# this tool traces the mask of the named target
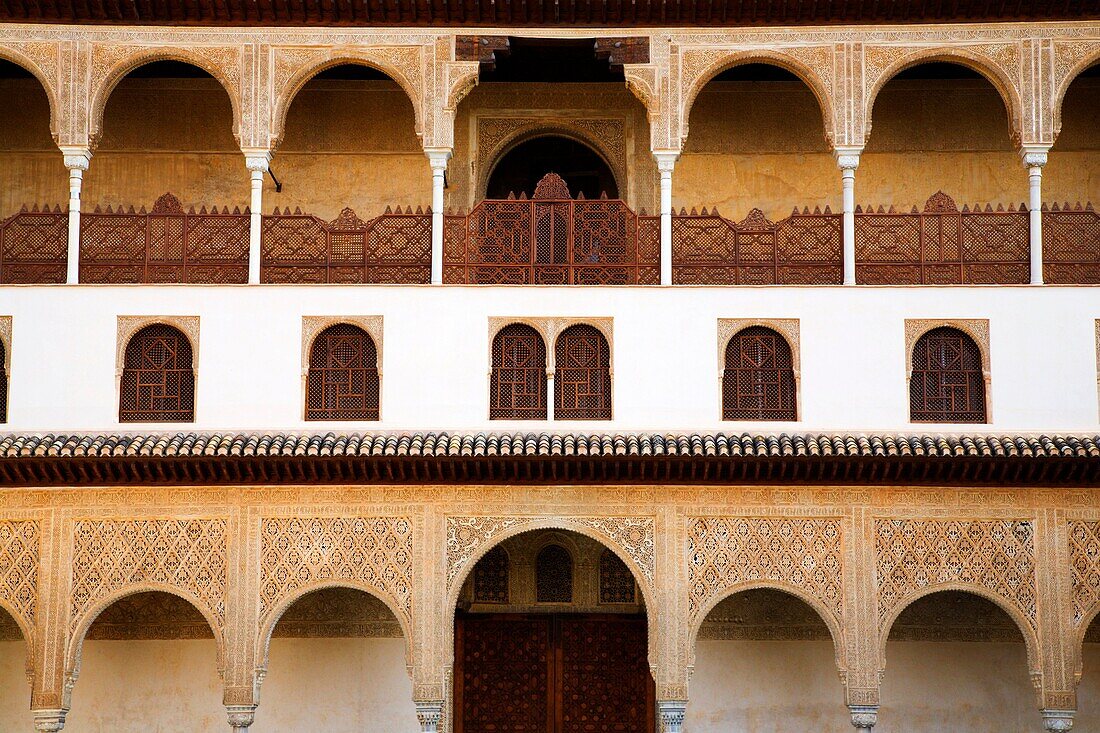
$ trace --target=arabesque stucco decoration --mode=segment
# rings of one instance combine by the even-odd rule
[[[0,599],[5,607],[12,610],[25,631],[34,628],[38,596],[39,532],[38,522],[33,520],[19,521],[0,521]]]

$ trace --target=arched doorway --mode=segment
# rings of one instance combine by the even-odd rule
[[[947,730],[966,730],[975,733],[996,733],[1037,729],[1039,722],[1036,694],[1029,678],[1027,650],[1022,632],[1010,615],[994,603],[976,594],[959,591],[941,591],[922,597],[905,608],[891,626],[886,646],[886,669],[880,693],[881,703],[875,733],[922,733]]]
[[[505,199],[512,193],[518,198],[522,193],[531,198],[539,181],[548,173],[558,173],[566,182],[572,197],[594,199],[604,196],[608,198],[619,198],[619,189],[611,168],[597,152],[587,145],[574,139],[559,135],[545,135],[526,140],[513,147],[498,160],[489,176],[486,192],[487,199]]]
[[[729,731],[749,731],[843,733],[852,730],[849,715],[843,703],[843,688],[839,681],[833,640],[829,628],[814,607],[788,593],[765,587],[733,594],[718,603],[705,617],[696,636],[694,671],[691,678],[685,727],[696,733],[725,733]]]
[[[31,686],[27,676],[27,644],[19,626],[14,619],[4,608],[0,607],[0,731],[32,730],[33,722],[30,707]]]
[[[648,636],[645,605],[632,573],[618,556],[597,541],[571,531],[541,530],[524,533],[501,542],[477,563],[461,590],[455,624],[455,658],[453,706],[456,733],[586,733],[592,731],[613,731],[617,733],[651,733],[654,729],[655,688],[648,664]]]
[[[255,723],[256,731],[291,731],[322,730],[334,733],[353,733],[366,730],[393,731],[413,731],[418,729],[413,702],[412,683],[406,669],[405,640],[399,620],[382,600],[364,591],[345,587],[331,587],[306,593],[287,608],[274,627],[268,644],[264,678]]]

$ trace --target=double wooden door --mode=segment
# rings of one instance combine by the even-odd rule
[[[456,653],[454,710],[456,733],[653,733],[655,689],[647,661],[647,635],[645,617],[636,615],[583,614],[569,615],[534,614],[460,615],[456,621]]]

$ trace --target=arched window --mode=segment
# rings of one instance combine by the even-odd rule
[[[986,423],[985,386],[980,349],[971,337],[958,329],[950,327],[939,327],[929,331],[919,338],[913,348],[910,387],[911,420],[915,422]]]
[[[536,601],[540,603],[571,603],[573,598],[573,561],[568,551],[559,545],[551,544],[541,549],[536,558]]]
[[[127,344],[121,380],[119,422],[189,422],[194,420],[194,375],[191,343],[185,335],[174,327],[164,324],[153,324],[138,331]]]
[[[610,350],[606,339],[597,328],[587,325],[578,325],[568,328],[558,337],[555,350],[555,418],[566,419],[610,420],[612,415],[610,363]]]
[[[481,603],[488,603],[507,604],[509,599],[509,558],[507,552],[502,548],[498,546],[490,550],[475,566],[473,587],[474,602]]]
[[[359,327],[349,324],[337,324],[323,330],[315,339],[310,351],[307,387],[306,420],[378,420],[380,398],[376,346],[369,334]]]
[[[542,338],[534,328],[521,324],[512,324],[500,330],[493,340],[490,393],[490,419],[547,419],[546,367],[546,349]]]
[[[7,402],[8,382],[6,372],[6,351],[4,343],[0,339],[0,423],[7,423]]]
[[[636,587],[633,574],[623,561],[612,550],[606,549],[601,554],[599,565],[599,603],[624,603],[631,604],[636,603]]]
[[[797,420],[797,397],[791,349],[786,339],[774,330],[759,326],[753,326],[736,333],[727,344],[723,377],[723,420]]]

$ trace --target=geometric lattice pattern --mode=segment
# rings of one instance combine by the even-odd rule
[[[1043,236],[1044,281],[1053,284],[1100,284],[1100,217],[1089,202],[1083,208],[1079,201],[1074,208],[1067,202],[1061,208],[1056,202],[1049,211],[1044,204],[1042,216]]]
[[[609,345],[606,339],[598,329],[588,325],[576,325],[568,328],[558,337],[555,348],[556,363],[554,380],[555,400],[555,418],[560,419],[610,420],[612,416],[612,404]]]
[[[311,349],[307,385],[306,420],[377,420],[379,416],[379,382],[376,347],[370,336],[362,329],[350,324],[341,323],[327,328],[317,336]]]
[[[1073,604],[1075,624],[1080,624],[1100,603],[1100,522],[1090,521],[1070,521],[1069,526],[1069,548],[1072,570]]]
[[[599,564],[599,603],[624,603],[631,604],[636,603],[636,583],[632,573],[623,561],[611,550],[605,549],[601,554]]]
[[[37,583],[39,560],[39,530],[37,521],[0,521],[0,594],[7,603],[18,612],[29,627],[34,625],[38,590]]]
[[[736,333],[727,344],[722,384],[723,404],[723,420],[795,420],[797,415],[794,371],[790,346],[782,336],[769,328],[753,326]]]
[[[987,421],[985,399],[985,383],[983,374],[981,350],[970,336],[955,328],[942,327],[933,329],[919,337],[912,350],[912,371],[910,377],[910,421],[968,423],[983,423]]]
[[[509,556],[503,548],[497,546],[490,550],[479,560],[474,569],[474,601],[481,603],[507,603],[509,599]]]
[[[843,584],[840,570],[842,561],[842,529],[840,520],[825,518],[785,518],[699,517],[690,520],[688,527],[689,615],[693,620],[708,603],[727,588],[744,582],[755,581],[783,582],[803,589],[840,616],[843,597]]]
[[[559,545],[551,544],[542,549],[538,554],[536,561],[536,601],[540,603],[570,603],[573,599],[573,560],[569,552]]]
[[[0,219],[0,283],[64,283],[66,276],[66,261],[68,245],[68,215],[56,205],[52,210],[47,206],[40,210],[36,205],[31,211],[24,207],[21,212],[5,219]]]
[[[500,330],[494,338],[492,349],[492,367],[490,381],[490,419],[547,419],[546,350],[542,338],[534,328],[524,324],[511,324]]]
[[[131,585],[156,584],[171,586],[188,591],[201,600],[219,622],[224,621],[227,574],[226,519],[151,519],[147,520],[80,520],[75,527],[71,596],[71,620],[73,625],[102,597]]]
[[[413,584],[413,536],[411,519],[404,517],[360,517],[310,518],[264,518],[261,525],[261,620],[284,597],[302,586],[318,581],[341,580],[356,581],[383,591],[395,599],[407,616],[411,615],[411,595]]]
[[[180,331],[169,325],[157,323],[143,328],[132,336],[126,347],[124,368],[120,384],[119,422],[189,422],[194,420],[194,400],[195,378],[193,366],[191,341]]]
[[[876,567],[880,622],[884,621],[907,596],[923,588],[944,583],[960,583],[978,586],[993,591],[1015,603],[1017,607],[1034,625],[1036,616],[1035,561],[1033,542],[1034,529],[1031,522],[1022,520],[945,520],[879,519],[875,523]]]

